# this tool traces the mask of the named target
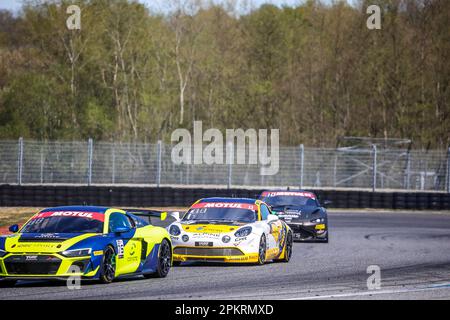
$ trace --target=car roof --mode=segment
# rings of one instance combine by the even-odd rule
[[[61,206],[57,207],[54,207],[45,209],[40,212],[62,211],[70,211],[89,212],[104,213],[110,208],[105,207],[89,206]]]
[[[238,203],[255,204],[257,200],[258,199],[244,198],[240,198],[220,197],[213,197],[211,198],[205,198],[200,200],[199,203],[212,202],[212,203],[216,202],[231,203]]]

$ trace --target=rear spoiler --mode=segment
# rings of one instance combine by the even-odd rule
[[[136,216],[147,217],[152,217],[159,218],[163,221],[166,220],[167,216],[168,213],[165,211],[149,210],[139,209],[131,209],[127,208],[129,209],[121,209],[128,213],[132,214]]]

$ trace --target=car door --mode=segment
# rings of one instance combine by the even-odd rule
[[[267,250],[269,258],[270,259],[277,256],[280,252],[280,245],[282,233],[282,224],[280,220],[272,221],[268,221],[268,218],[271,213],[269,208],[265,204],[261,204],[260,208],[261,214],[261,218],[268,226],[268,234],[267,238],[268,250]]]
[[[141,258],[142,244],[140,240],[135,238],[136,226],[132,219],[120,212],[112,212],[109,218],[109,233],[114,235],[117,249],[116,266],[116,275],[128,274],[136,272],[140,266]],[[129,228],[128,232],[118,234],[114,234],[112,231],[116,227],[122,227]]]

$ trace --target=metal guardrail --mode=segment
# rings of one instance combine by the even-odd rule
[[[172,146],[161,142],[155,144],[145,143],[120,143],[98,142],[92,140],[67,142],[59,141],[45,142],[22,140],[16,141],[0,141],[0,184],[26,184],[131,185],[164,186],[243,187],[251,188],[284,187],[316,188],[384,190],[399,190],[450,191],[450,151],[434,150],[429,151],[373,148],[365,149],[340,148],[332,149],[297,147],[279,147],[279,172],[271,176],[260,175],[261,165],[248,164],[178,165],[173,162],[171,156]],[[246,150],[246,156],[250,152],[255,150]]]

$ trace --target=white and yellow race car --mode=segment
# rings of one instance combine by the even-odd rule
[[[178,214],[173,215],[177,221],[171,224],[168,229],[173,245],[173,258],[174,264],[189,261],[203,261],[237,263],[247,263],[264,264],[267,260],[289,262],[292,254],[293,234],[288,225],[271,212],[268,206],[263,201],[252,199],[222,198],[207,198],[196,201],[191,207],[181,218]]]

